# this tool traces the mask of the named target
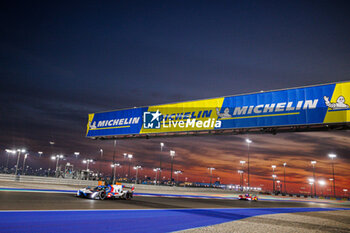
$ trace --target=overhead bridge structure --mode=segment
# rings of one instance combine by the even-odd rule
[[[214,135],[253,133],[269,133],[314,131],[335,130],[343,130],[350,129],[350,82],[334,83],[254,93],[183,102],[116,110],[106,112],[92,113],[88,115],[87,131],[86,136],[92,139],[122,139],[183,136]]]

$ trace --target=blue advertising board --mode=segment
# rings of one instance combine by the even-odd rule
[[[223,97],[144,107],[89,114],[89,118],[87,128],[87,137],[97,137],[128,135],[145,135],[171,133],[231,129],[286,126],[290,126],[320,124],[343,123],[350,122],[350,82],[343,82],[298,88],[241,95]]]

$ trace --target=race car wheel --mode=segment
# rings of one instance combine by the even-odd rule
[[[99,195],[100,200],[104,200],[107,196],[107,193],[105,192],[100,192]]]

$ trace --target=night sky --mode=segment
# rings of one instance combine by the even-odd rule
[[[72,2],[68,1],[2,1],[0,5],[0,132],[1,166],[5,160],[5,148],[26,148],[30,153],[28,164],[34,167],[55,167],[49,156],[61,153],[78,168],[83,168],[82,159],[88,157],[99,161],[91,167],[110,173],[110,165],[113,155],[113,141],[96,141],[85,138],[87,113],[138,106],[144,106],[269,90],[350,80],[350,6],[347,1],[113,1],[100,4],[96,1]],[[287,172],[288,188],[296,192],[308,190],[307,178],[312,175],[311,160],[317,160],[317,176],[327,181],[328,190],[331,168],[327,153],[337,153],[336,166],[337,190],[349,188],[350,142],[349,131],[313,133],[291,133],[272,135],[248,135],[253,141],[251,148],[251,185],[271,189],[272,164],[277,165],[277,175],[282,178],[282,163],[287,162]],[[224,183],[239,183],[239,161],[247,158],[247,147],[244,141],[247,135],[237,136],[195,137],[117,141],[117,160],[123,163],[122,154],[126,152],[134,154],[133,164],[145,166],[142,175],[154,176],[150,169],[159,166],[160,142],[164,142],[166,146],[162,155],[165,169],[163,173],[168,179],[170,164],[169,148],[176,151],[175,168],[185,171],[180,180],[187,176],[190,181],[209,182],[208,167],[215,167],[214,176]],[[81,152],[79,159],[72,158],[75,151]],[[37,151],[43,151],[45,155],[39,159]],[[105,151],[101,160],[99,151],[101,147]]]

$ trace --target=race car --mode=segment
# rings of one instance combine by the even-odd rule
[[[254,196],[247,194],[243,195],[239,195],[238,200],[242,200],[253,201],[258,201],[258,197],[256,196]]]
[[[134,188],[134,186],[130,187],[126,187],[120,183],[116,183],[115,185],[101,185],[94,188],[87,187],[82,189],[78,190],[76,194],[77,197],[82,197],[99,200],[110,199],[122,199],[127,200],[133,198]]]

